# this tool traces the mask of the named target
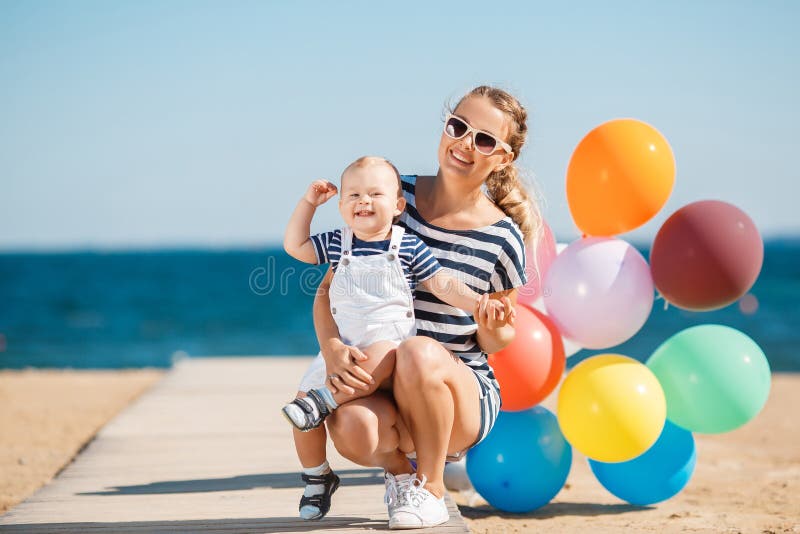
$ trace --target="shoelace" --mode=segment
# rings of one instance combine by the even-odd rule
[[[421,491],[427,481],[427,476],[423,474],[421,482],[416,476],[403,480],[397,482],[397,499],[400,506],[412,505],[418,508],[427,496]]]
[[[384,496],[384,501],[388,506],[392,507],[397,500],[396,478],[392,474],[387,472],[385,475],[385,480],[386,488]]]

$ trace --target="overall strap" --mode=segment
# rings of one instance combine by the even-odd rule
[[[397,225],[393,225],[392,228],[391,238],[388,252],[393,253],[397,257],[399,257],[402,239],[405,232],[404,228]]]
[[[352,229],[348,226],[346,226],[341,229],[341,252],[342,256],[347,255],[351,255],[352,241],[353,234]]]

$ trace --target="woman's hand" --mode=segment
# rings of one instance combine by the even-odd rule
[[[479,328],[490,330],[495,330],[506,325],[514,326],[515,310],[510,297],[504,296],[499,299],[491,299],[488,294],[483,294],[476,303],[474,314],[474,318]]]
[[[490,299],[488,294],[482,295],[475,308],[474,317],[478,327],[476,337],[480,348],[488,354],[495,353],[507,346],[515,337],[515,317],[514,302],[516,298],[515,289],[507,292],[496,293],[494,299]],[[502,314],[492,302],[499,301],[503,306]]]
[[[326,383],[332,393],[342,392],[349,395],[354,394],[356,389],[367,390],[374,381],[369,373],[359,366],[359,362],[366,361],[368,357],[356,347],[347,345],[337,338],[333,338],[328,341],[322,351],[326,364],[326,370],[327,374]]]

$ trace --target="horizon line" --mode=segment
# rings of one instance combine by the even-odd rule
[[[81,244],[5,246],[0,243],[0,255],[72,254],[87,253],[105,254],[124,253],[158,253],[181,252],[216,252],[220,253],[229,252],[254,251],[265,249],[282,248],[282,243],[278,241],[266,241],[264,242],[242,242],[220,243],[209,242],[187,243],[154,243],[144,244],[130,243],[108,244]],[[800,243],[800,231],[794,233],[780,232],[762,235],[762,240],[765,245],[796,242]],[[609,236],[624,240],[637,248],[650,248],[653,238],[647,239],[637,238],[633,239],[617,236]],[[569,244],[579,238],[575,238],[569,241],[559,242]]]

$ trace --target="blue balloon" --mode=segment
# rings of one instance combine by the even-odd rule
[[[484,440],[467,453],[467,473],[476,491],[492,506],[506,512],[522,513],[531,511],[547,504],[561,489],[565,483],[572,463],[572,450],[560,431],[556,415],[539,405],[527,410],[512,412],[501,412],[492,430]]]
[[[653,446],[641,455],[631,460],[618,463],[606,463],[589,459],[590,466],[598,481],[611,493],[621,499],[635,505],[648,505],[663,501],[677,494],[688,482],[694,470],[696,459],[695,443],[691,432],[678,426],[667,420],[661,434]]]

